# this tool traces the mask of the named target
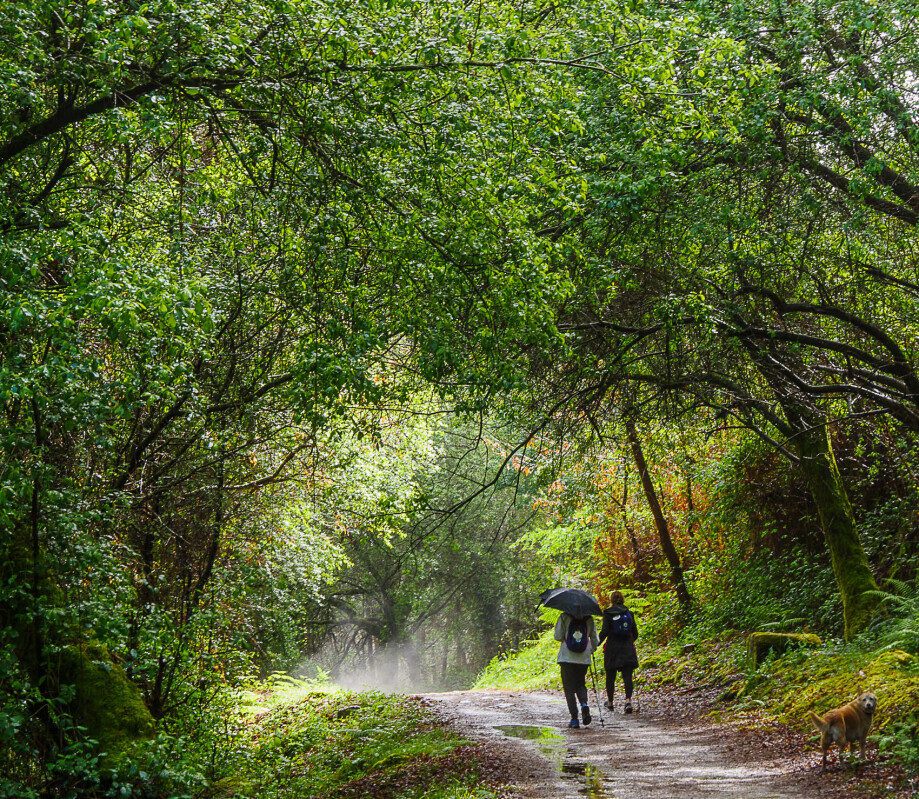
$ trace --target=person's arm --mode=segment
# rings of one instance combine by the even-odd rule
[[[632,623],[633,621],[632,628],[633,626],[632,641],[637,640],[638,636],[637,622],[634,613],[630,612],[632,619]]]
[[[609,632],[608,627],[608,620],[607,615],[604,611],[602,618],[602,626],[599,635],[597,646],[608,637]]]
[[[554,630],[554,637],[556,641],[563,642],[565,639],[567,633],[568,621],[569,617],[567,613],[562,613],[557,620]]]
[[[598,638],[596,626],[593,617],[590,617],[589,628],[589,634],[592,645],[594,650],[598,649],[600,644],[600,639]]]

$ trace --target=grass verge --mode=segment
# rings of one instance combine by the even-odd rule
[[[419,700],[410,697],[335,691],[289,679],[243,696],[231,743],[208,792],[212,797],[305,798],[341,799],[370,796],[395,799],[490,799],[507,795],[502,786],[485,775],[478,745],[448,733]]]

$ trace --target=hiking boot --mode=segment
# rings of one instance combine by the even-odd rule
[[[608,700],[604,703],[604,707],[608,709],[610,712],[614,711],[614,706],[613,702]]]
[[[630,714],[634,711],[633,710],[631,703],[629,700],[627,700],[624,707],[624,711],[626,714]]]
[[[588,705],[582,705],[582,712],[583,724],[586,726],[590,724],[592,720],[592,718],[589,707]]]
[[[572,718],[568,726],[570,728],[577,729],[580,727],[579,720],[576,718]]]

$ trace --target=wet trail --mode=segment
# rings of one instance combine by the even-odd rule
[[[709,797],[747,799],[797,799],[803,797],[840,795],[814,773],[813,754],[802,750],[779,756],[725,728],[697,719],[666,719],[650,707],[632,715],[604,711],[602,725],[592,698],[593,724],[574,731],[564,728],[569,715],[560,692],[540,691],[510,692],[483,690],[425,695],[425,700],[465,733],[511,751],[507,779],[519,787],[523,795],[534,799],[586,797],[593,799],[659,799]]]

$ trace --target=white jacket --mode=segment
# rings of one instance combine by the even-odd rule
[[[591,655],[599,646],[599,640],[594,620],[592,616],[587,616],[587,625],[588,641],[587,648],[582,652],[572,652],[565,643],[569,624],[572,618],[568,613],[562,613],[557,620],[554,630],[554,639],[561,642],[557,659],[557,663],[575,663],[587,665],[591,664]]]

